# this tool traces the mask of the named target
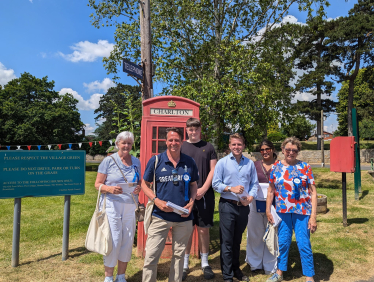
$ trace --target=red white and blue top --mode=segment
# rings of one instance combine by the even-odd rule
[[[310,215],[312,208],[311,197],[309,188],[309,184],[315,185],[314,178],[311,167],[306,162],[298,161],[297,164],[287,166],[282,164],[281,161],[277,161],[273,166],[270,175],[269,183],[273,183],[275,187],[276,209],[277,213],[294,213],[304,215]]]

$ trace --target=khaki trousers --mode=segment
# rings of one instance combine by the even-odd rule
[[[152,216],[152,220],[148,232],[148,236],[145,249],[146,253],[144,263],[142,282],[157,282],[157,265],[160,257],[165,245],[166,240],[170,227],[172,227],[172,243],[173,255],[171,261],[169,277],[169,282],[178,282],[182,280],[184,257],[186,247],[193,229],[192,220],[181,222],[174,222],[166,221],[157,217]]]

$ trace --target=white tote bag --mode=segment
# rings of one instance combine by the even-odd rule
[[[101,211],[99,211],[99,202],[101,186],[99,189],[96,207],[89,226],[87,234],[85,243],[85,247],[90,251],[98,253],[106,256],[110,254],[112,250],[112,238],[108,218],[106,212],[106,192],[104,195],[103,207]]]
[[[146,236],[148,233],[148,229],[151,223],[152,214],[155,203],[153,201],[149,200],[148,201],[145,212],[144,220],[143,225],[144,223],[144,229]],[[156,196],[156,187],[155,189],[156,184],[155,177],[155,173],[158,162],[158,157],[156,154],[155,158],[156,156],[154,171],[153,184],[153,191]]]

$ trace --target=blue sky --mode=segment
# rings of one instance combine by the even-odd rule
[[[101,95],[105,94],[108,88],[114,85],[109,74],[107,75],[102,62],[102,58],[108,55],[114,43],[114,28],[108,27],[97,29],[91,25],[89,16],[93,11],[87,6],[88,0],[0,0],[0,84],[3,85],[27,71],[38,78],[46,76],[51,80],[55,80],[55,90],[61,93],[72,93],[79,101],[78,107],[80,112],[82,121],[86,124],[86,133],[91,133],[95,129],[94,111],[97,107]],[[327,10],[327,17],[334,18],[346,15],[357,1],[330,0],[331,5]],[[306,14],[300,12],[294,6],[288,14],[289,18],[298,22],[305,22]],[[332,115],[324,122],[328,131],[335,130],[337,126],[336,116]],[[135,80],[120,72],[120,83],[135,85]],[[155,93],[161,92],[162,84],[154,83]],[[305,95],[299,94],[300,99],[312,99]],[[337,99],[335,93],[332,99]]]

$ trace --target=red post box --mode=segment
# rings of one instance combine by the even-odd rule
[[[337,172],[347,172],[351,173],[355,172],[355,150],[354,143],[355,145],[354,136],[345,136],[343,137],[339,137],[333,138],[330,144],[330,171]]]
[[[184,141],[188,137],[186,133],[186,120],[192,117],[199,118],[199,108],[200,104],[185,98],[173,96],[156,97],[143,101],[143,114],[141,126],[140,158],[142,170],[141,173],[143,175],[148,161],[153,155],[160,154],[166,150],[166,128],[171,127],[176,127],[181,129],[184,134]],[[146,236],[144,232],[143,222],[138,222],[137,249],[137,255],[144,257],[145,253]],[[172,235],[170,229],[161,258],[170,258],[172,254]],[[193,238],[191,250],[191,255],[199,256],[197,231],[195,227],[193,234]],[[149,200],[142,191],[139,196],[139,202],[146,204]]]

